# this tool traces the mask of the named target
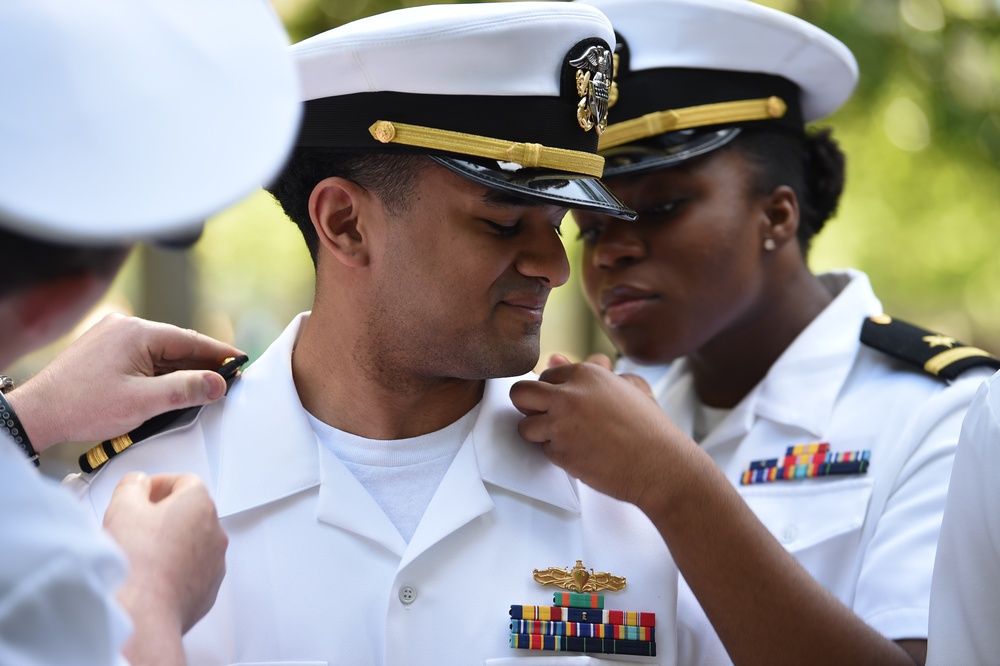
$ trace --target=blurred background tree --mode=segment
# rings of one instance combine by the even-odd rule
[[[764,4],[801,16],[843,40],[859,60],[861,79],[855,96],[839,113],[819,124],[832,126],[849,158],[847,190],[838,215],[816,240],[810,261],[816,271],[850,265],[868,272],[887,312],[995,351],[1000,350],[1000,232],[997,213],[1000,198],[1000,0],[762,0]],[[139,248],[109,296],[77,331],[83,330],[106,311],[117,310],[178,323],[236,343],[255,358],[297,312],[308,309],[312,296],[313,268],[299,233],[263,191],[212,219],[200,241],[188,253]],[[576,280],[552,294],[543,329],[543,353],[560,351],[576,357],[611,348],[592,321]],[[272,0],[294,42],[357,18],[421,2],[393,0]],[[28,358],[12,371],[17,378],[31,375],[67,342],[63,341]],[[581,250],[570,220],[564,237],[574,264]]]

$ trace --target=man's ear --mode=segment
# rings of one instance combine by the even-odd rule
[[[798,201],[793,189],[785,185],[781,185],[768,195],[763,202],[765,218],[762,230],[763,238],[773,240],[773,249],[780,248],[791,240],[795,241],[800,218]]]
[[[310,217],[318,235],[321,248],[327,250],[341,263],[350,267],[363,267],[369,262],[369,251],[367,242],[366,215],[370,213],[375,200],[368,191],[354,182],[338,177],[330,177],[319,182],[312,191],[308,204]]]

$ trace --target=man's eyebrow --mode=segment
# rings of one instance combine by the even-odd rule
[[[512,207],[542,207],[549,204],[530,200],[526,198],[503,191],[492,189],[487,189],[483,194],[482,199],[485,204],[490,206],[507,208]]]

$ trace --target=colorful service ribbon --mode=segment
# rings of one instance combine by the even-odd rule
[[[604,609],[604,595],[593,594],[589,593],[555,592],[553,595],[553,606],[598,609]]]
[[[510,615],[512,619],[519,620],[559,621],[651,627],[655,626],[655,613],[649,612],[598,609],[598,610],[552,606],[510,605]]]
[[[866,473],[870,462],[871,454],[870,450],[839,452],[829,452],[829,443],[811,443],[787,448],[785,456],[779,458],[751,461],[741,477],[741,484],[746,485],[786,480],[792,480],[837,475],[856,475]]]
[[[575,637],[510,633],[509,647],[532,650],[567,651],[594,653],[656,656],[656,643],[651,641],[641,641]]]
[[[512,620],[510,626],[511,633],[519,634],[574,636],[598,638],[610,638],[622,640],[629,640],[650,641],[655,640],[654,627],[649,627],[609,624],[523,620]]]

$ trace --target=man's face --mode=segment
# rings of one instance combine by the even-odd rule
[[[373,286],[367,318],[371,339],[366,343],[367,363],[381,374],[435,378],[477,379],[519,375],[532,369],[538,358],[542,313],[550,290],[567,282],[570,267],[557,230],[567,210],[555,206],[531,204],[477,184],[433,163],[420,171],[406,211],[395,215],[382,208],[382,237],[372,250]]]

